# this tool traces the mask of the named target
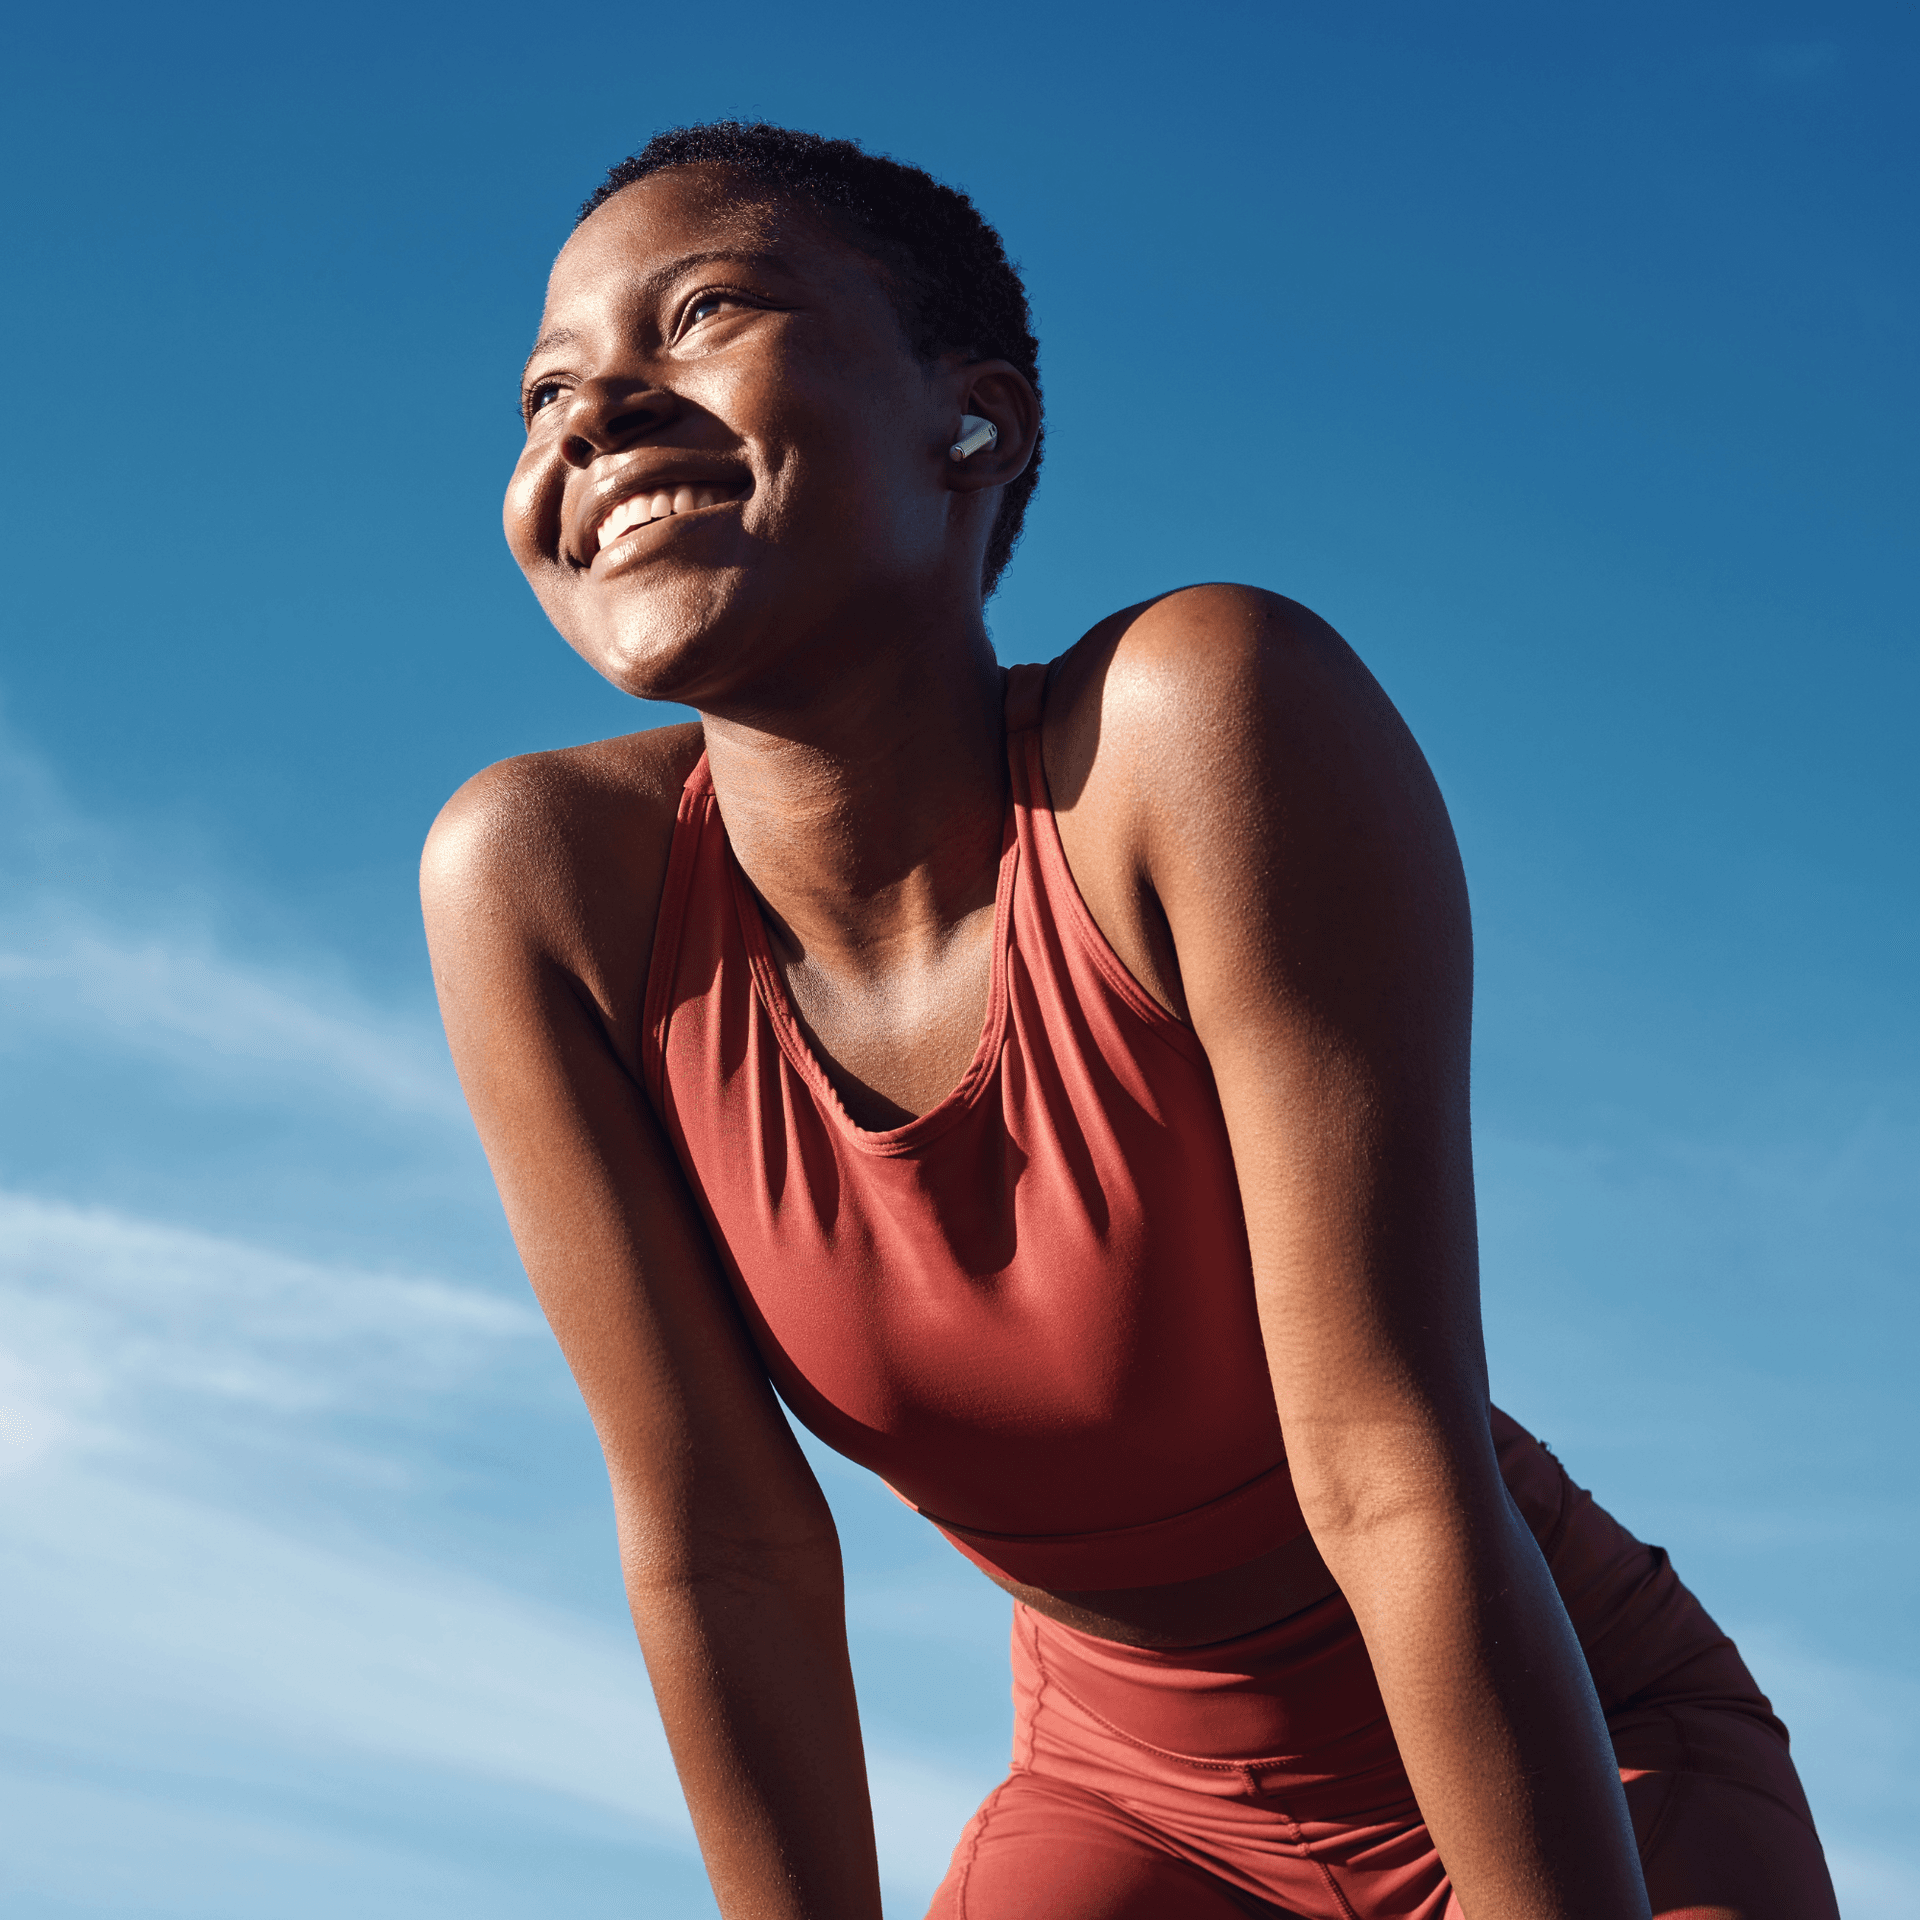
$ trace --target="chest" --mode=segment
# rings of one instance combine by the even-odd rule
[[[750,954],[721,955],[694,970],[706,989],[675,1008],[662,1048],[662,1094],[671,1129],[776,1386],[808,1423],[834,1444],[948,1428],[1007,1439],[1091,1439],[1125,1422],[1206,1424],[1227,1375],[1247,1365],[1264,1387],[1244,1225],[1228,1142],[1203,1057],[1154,1033],[1051,955],[1015,943],[991,973],[986,1031],[959,1081],[938,1105],[888,1131],[863,1130],[845,1110],[801,1026]]]
[[[814,1045],[717,834],[692,843],[648,993],[648,1083],[770,1378],[797,1417],[827,1443],[879,1473],[923,1510],[964,1525],[1027,1536],[1125,1527],[1191,1508],[1270,1470],[1282,1455],[1230,1146],[1204,1050],[1128,976],[1059,876],[1065,866],[1024,809],[999,884],[983,1019],[964,1069],[936,1103],[884,1130],[861,1126]]]

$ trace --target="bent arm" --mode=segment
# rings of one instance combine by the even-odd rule
[[[732,1920],[878,1920],[881,1910],[861,1739],[846,1643],[838,1539],[824,1498],[780,1411],[731,1304],[706,1233],[610,1023],[607,981],[645,964],[631,934],[595,921],[581,904],[607,888],[564,805],[498,778],[444,814],[423,864],[423,900],[451,1048],[525,1265],[591,1414],[610,1474],[627,1593],[656,1696],[720,1909]],[[658,895],[658,873],[616,876],[648,903]]]
[[[1202,589],[1150,608],[1122,641],[1107,693],[1117,726],[1136,747],[1143,877],[1164,914],[1186,1007],[1214,1068],[1244,1201],[1264,1339],[1293,1477],[1316,1544],[1356,1613],[1417,1800],[1466,1914],[1478,1920],[1637,1920],[1648,1908],[1614,1760],[1583,1656],[1537,1546],[1503,1487],[1491,1444],[1479,1305],[1469,1121],[1471,950],[1464,882],[1445,809],[1420,753],[1380,689],[1335,634],[1291,603],[1237,589]]]

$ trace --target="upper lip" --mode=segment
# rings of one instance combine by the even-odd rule
[[[636,495],[687,486],[719,488],[733,495],[745,492],[748,481],[736,466],[675,451],[664,449],[630,456],[625,464],[581,489],[568,514],[566,559],[575,567],[590,567],[598,550],[597,529],[612,509]]]

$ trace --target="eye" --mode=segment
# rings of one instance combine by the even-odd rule
[[[564,390],[558,382],[540,382],[526,390],[523,405],[524,416],[529,420],[562,397]]]
[[[693,330],[729,312],[758,309],[764,305],[763,301],[751,294],[728,288],[717,288],[702,291],[692,296],[681,310],[674,337],[682,338]]]

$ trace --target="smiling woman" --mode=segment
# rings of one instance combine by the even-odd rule
[[[433,831],[423,885],[447,1030],[523,1256],[606,1449],[636,1626],[723,1912],[875,1920],[880,1900],[831,1515],[775,1401],[887,1481],[1015,1599],[1015,1766],[961,1838],[934,1912],[983,1920],[1203,1916],[1824,1916],[1834,1902],[1781,1729],[1735,1652],[1655,1550],[1632,1540],[1486,1399],[1467,1116],[1471,954],[1464,886],[1445,810],[1416,746],[1355,655],[1304,608],[1247,587],[1188,588],[1105,618],[1047,669],[997,667],[982,610],[1017,538],[1042,439],[1036,352],[1018,279],[969,201],[913,169],[789,130],[722,125],[667,134],[611,174],[556,263],[522,394],[528,440],[506,496],[508,540],[557,629],[617,687],[697,708],[700,722],[504,764],[468,783]]]

